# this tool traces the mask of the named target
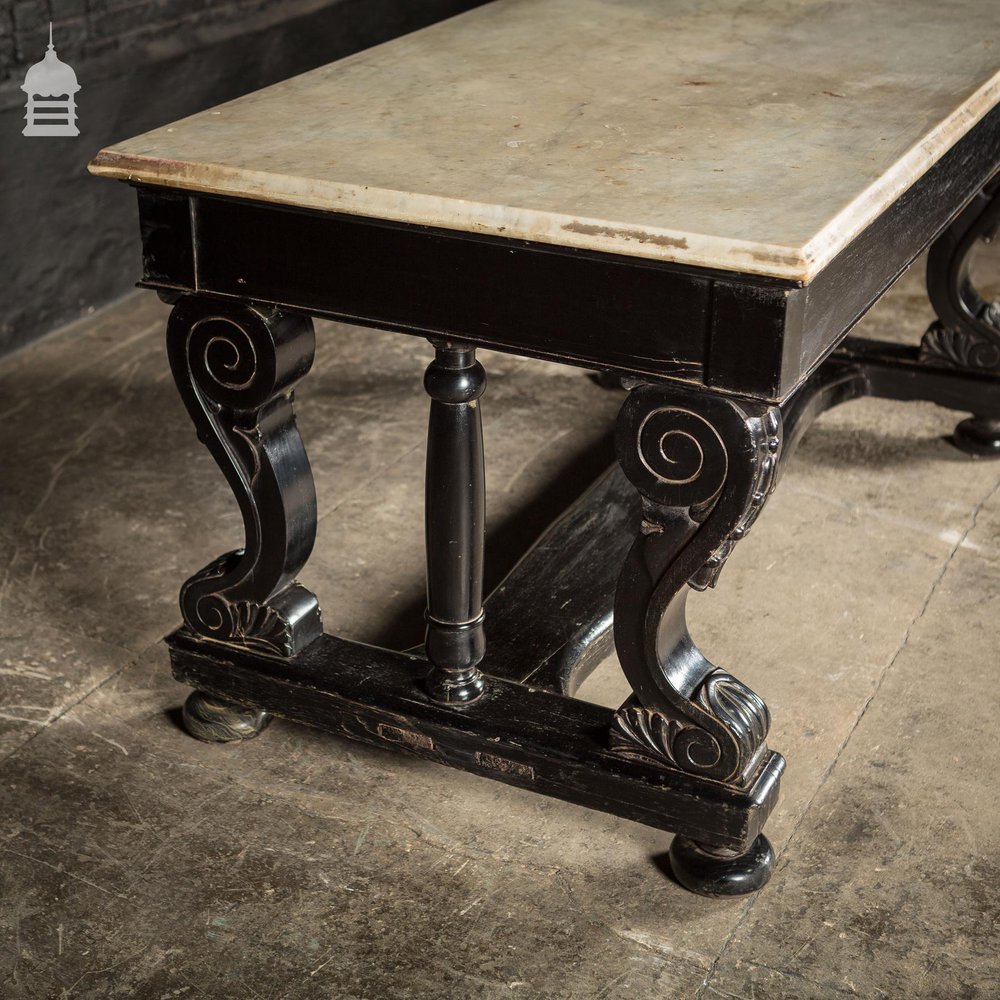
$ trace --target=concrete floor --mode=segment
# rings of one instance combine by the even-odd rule
[[[930,405],[861,401],[826,415],[808,435],[755,529],[735,550],[716,591],[692,600],[693,629],[708,654],[766,696],[774,721],[769,743],[789,758],[781,801],[767,829],[781,857],[771,884],[754,898],[719,902],[688,895],[657,869],[669,837],[634,824],[281,722],[246,746],[203,746],[182,734],[176,718],[186,691],[171,680],[160,637],[177,624],[176,592],[182,579],[240,540],[240,519],[219,474],[196,439],[170,381],[161,344],[165,306],[143,293],[0,364],[2,604],[0,608],[0,996],[7,998],[420,998],[746,998],[1000,997],[1000,751],[997,676],[1000,623],[1000,465],[966,459],[945,441],[956,417]],[[420,637],[424,342],[323,322],[317,366],[300,392],[300,425],[317,474],[321,516],[317,549],[301,580],[321,596],[328,631],[404,646]],[[572,369],[490,354],[485,414],[490,493],[490,575],[495,583],[543,523],[611,461],[609,435],[619,398]],[[860,333],[915,341],[930,318],[916,270],[868,317]],[[616,705],[626,690],[616,663],[605,663],[582,693]]]

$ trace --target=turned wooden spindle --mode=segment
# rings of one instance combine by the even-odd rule
[[[481,414],[477,403],[486,386],[486,375],[471,346],[435,341],[436,357],[426,370],[424,385],[431,398],[426,465],[425,514],[427,572],[426,654],[432,666],[427,679],[427,691],[434,700],[447,703],[467,703],[482,696],[485,681],[477,666],[485,654],[484,618],[482,605],[485,509],[485,480]]]

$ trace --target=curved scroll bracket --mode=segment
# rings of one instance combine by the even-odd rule
[[[979,241],[990,242],[1000,229],[1000,175],[997,175],[976,197],[932,246],[928,254],[927,271],[928,294],[938,318],[925,332],[920,345],[920,359],[930,364],[1000,374],[1000,302],[983,300],[971,279],[971,253]]]
[[[693,392],[670,384],[654,384],[635,388],[621,409],[616,442],[621,467],[642,496],[642,528],[628,555],[618,583],[615,604],[615,638],[619,659],[635,694],[617,713],[611,732],[611,748],[624,755],[671,766],[708,778],[742,784],[748,781],[764,754],[770,719],[765,703],[742,682],[720,670],[701,653],[689,635],[684,612],[688,590],[713,587],[733,547],[754,522],[774,486],[781,444],[781,412],[774,406]]]
[[[293,388],[311,367],[316,345],[311,319],[258,306],[199,296],[181,297],[170,314],[167,332],[168,355],[175,382],[199,434],[224,474],[238,501],[245,527],[245,548],[222,555],[185,583],[179,599],[186,626],[201,636],[282,656],[293,656],[323,633],[317,597],[294,581],[313,548],[316,525],[316,498],[310,467],[294,421]]]

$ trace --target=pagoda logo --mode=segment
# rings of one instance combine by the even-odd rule
[[[26,109],[26,124],[22,134],[29,136],[76,136],[80,134],[76,122],[75,94],[81,90],[73,69],[57,57],[52,38],[52,25],[50,21],[49,28],[49,44],[43,59],[28,69],[21,89],[27,94]]]

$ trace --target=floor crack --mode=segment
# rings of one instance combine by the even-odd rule
[[[36,739],[98,691],[105,687],[121,675],[127,670],[138,663],[142,656],[140,655],[119,667],[84,692],[45,723],[0,759],[0,769],[4,766]]]
[[[887,676],[908,644],[915,627],[923,617],[957,553],[961,549],[976,526],[980,514],[984,508],[1000,491],[1000,478],[974,507],[964,530],[956,540],[943,564],[931,583],[924,600],[907,627],[900,643],[881,671],[871,692],[837,750],[781,848],[779,855],[784,855],[795,841],[805,820],[840,760],[843,753],[880,691]],[[758,893],[749,899],[719,951],[695,995],[694,1000],[702,1000],[720,963],[747,919],[758,898]]]

